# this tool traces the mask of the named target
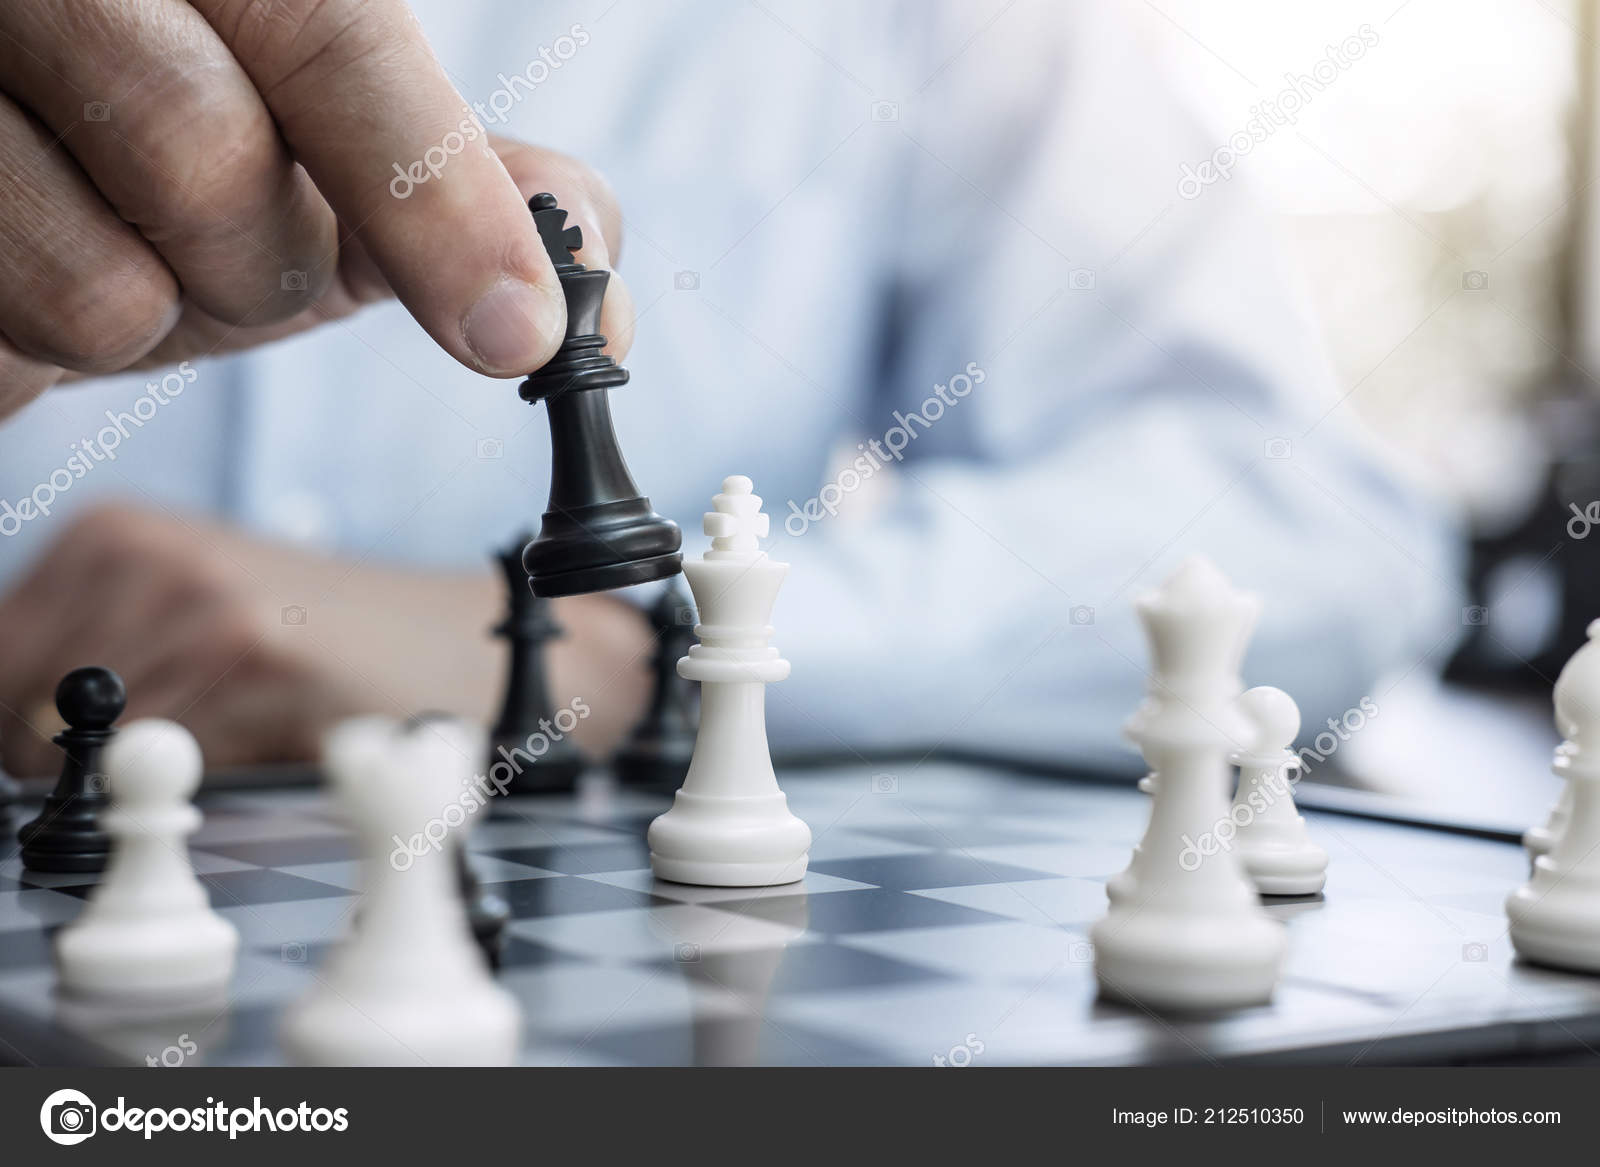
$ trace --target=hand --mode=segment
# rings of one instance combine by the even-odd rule
[[[402,0],[168,0],[156,5],[120,0],[9,0],[0,7],[0,172],[9,175],[0,220],[0,419],[65,377],[163,365],[276,339],[346,315],[392,291],[442,347],[469,367],[492,376],[519,376],[547,362],[565,331],[564,300],[524,201],[542,189],[555,193],[585,236],[581,263],[609,268],[620,244],[620,216],[603,180],[572,158],[487,135],[450,83]],[[607,294],[605,330],[620,357],[631,335],[631,301],[618,280]],[[390,190],[394,177],[460,136],[463,147],[402,198]]]
[[[48,738],[60,726],[50,699],[61,676],[79,665],[98,664],[118,670],[129,688],[127,719],[154,715],[179,720],[197,734],[209,767],[314,759],[323,730],[342,717],[377,711],[397,718],[435,709],[486,723],[497,713],[505,671],[505,647],[488,633],[506,605],[500,573],[444,574],[354,563],[271,544],[207,522],[120,505],[96,507],[70,523],[29,574],[0,603],[0,740],[8,768],[23,776],[55,772],[61,757]],[[555,613],[567,633],[547,646],[547,668],[557,706],[581,696],[592,711],[573,733],[581,748],[607,753],[642,712],[648,694],[651,635],[643,615],[612,597],[584,596],[556,601]]]

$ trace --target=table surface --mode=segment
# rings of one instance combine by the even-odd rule
[[[1311,832],[1333,857],[1324,896],[1268,903],[1290,933],[1286,970],[1272,1004],[1218,1016],[1172,1018],[1097,1000],[1087,928],[1105,909],[1104,881],[1124,866],[1148,816],[1148,800],[1129,786],[1022,774],[979,763],[908,763],[783,769],[780,781],[816,837],[803,884],[756,890],[671,885],[651,878],[643,832],[668,799],[619,789],[606,775],[589,775],[577,795],[495,799],[471,837],[481,874],[512,906],[500,979],[520,1000],[526,1025],[521,1060],[529,1065],[830,1065],[1239,1063],[1361,1064],[1540,1059],[1600,1061],[1600,979],[1525,966],[1513,960],[1501,904],[1527,874],[1527,856],[1508,839],[1359,817],[1362,799],[1305,789],[1305,804],[1336,803],[1341,811],[1306,809]],[[191,842],[194,861],[217,909],[240,929],[244,947],[226,1008],[123,1016],[56,997],[49,935],[78,912],[92,886],[81,876],[30,874],[14,858],[0,864],[0,1057],[25,1062],[279,1064],[275,1033],[285,1005],[307,989],[359,904],[360,871],[349,836],[319,789],[226,789],[203,795],[204,825]]]

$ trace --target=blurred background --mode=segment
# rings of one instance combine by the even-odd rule
[[[594,42],[504,128],[595,163],[617,186],[632,235],[622,268],[640,310],[633,385],[618,401],[618,426],[641,487],[698,542],[696,517],[727,466],[686,459],[660,432],[695,433],[760,466],[774,524],[848,465],[860,441],[976,356],[1002,390],[981,391],[921,447],[928,469],[882,476],[818,535],[778,541],[796,567],[775,621],[796,676],[772,701],[780,745],[877,748],[935,731],[1056,761],[1135,765],[1117,730],[1145,680],[1130,598],[1162,577],[1183,541],[1237,552],[1240,581],[1269,594],[1258,641],[1315,726],[1359,694],[1317,688],[1324,659],[1353,676],[1448,590],[1394,541],[1357,475],[1308,486],[1331,422],[1262,493],[1283,492],[1257,510],[1229,485],[1234,462],[1261,476],[1262,435],[1188,384],[1147,418],[1125,402],[1149,390],[1151,355],[1111,320],[1148,339],[1176,319],[1178,346],[1249,317],[1252,276],[1229,288],[1231,253],[1194,247],[1248,190],[1284,239],[1334,370],[1328,406],[1257,338],[1233,336],[1217,379],[1279,433],[1309,434],[1326,419],[1359,421],[1417,487],[1459,514],[1472,539],[1459,622],[1409,629],[1423,646],[1369,690],[1384,712],[1337,757],[1344,779],[1428,804],[1531,819],[1551,799],[1549,687],[1600,606],[1600,483],[1590,452],[1600,438],[1600,267],[1595,260],[1598,13],[1582,0],[1125,0],[1122,20],[1181,99],[1140,101],[1077,23],[1003,0],[951,6],[922,22],[920,6],[471,4],[422,2],[417,11],[462,93],[482,99],[499,88],[495,71],[579,20]],[[451,367],[392,305],[249,359],[216,361],[183,407],[188,433],[140,436],[119,468],[75,489],[72,506],[118,491],[230,517],[256,533],[339,554],[464,570],[539,509],[547,473],[546,436],[511,393]],[[1016,507],[1034,454],[1053,483],[1092,480],[1128,506],[1059,549]],[[75,390],[23,418],[41,437],[14,461],[17,484],[47,475],[85,423],[129,395],[127,385]],[[1145,496],[1128,450],[1163,463],[1163,428],[1205,413],[1215,472]],[[1387,579],[1332,611],[1324,595],[1372,549],[1396,559]],[[1201,175],[1207,197],[1185,204],[1171,189],[1205,160],[1194,147],[1230,144],[1227,176]],[[1128,412],[1108,454],[1092,445],[1107,389]],[[1067,608],[1087,613],[1093,636],[1032,643]],[[1305,397],[1277,415],[1251,397],[1258,378]],[[54,534],[40,523],[19,537],[1,579]],[[855,665],[869,635],[898,676]],[[1035,53],[1026,22],[1066,28]],[[891,525],[872,528],[876,494],[900,478],[884,505]],[[1050,710],[1076,717],[1070,758]],[[1007,102],[1026,90],[1034,124],[1020,126]],[[1084,550],[1120,536],[1127,544],[1101,562]],[[1114,184],[1081,164],[1111,153]],[[1212,265],[1195,304],[1190,260]],[[1059,133],[1073,148],[1028,166]],[[1308,528],[1322,506],[1344,533]],[[1326,617],[1289,620],[1293,597]],[[1205,127],[1191,138],[1171,128],[1189,114]],[[1365,658],[1339,659],[1347,642],[1366,638]],[[1412,580],[1415,613],[1390,590]],[[1115,132],[1084,127],[1128,113]],[[950,286],[977,273],[982,294]]]
[[[1534,804],[1557,785],[1529,772],[1536,742],[1549,743],[1547,691],[1600,607],[1600,565],[1587,535],[1600,514],[1600,481],[1593,468],[1600,310],[1595,262],[1597,6],[1586,0],[1399,0],[1377,4],[1329,0],[1296,4],[1165,0],[1145,4],[1141,32],[1222,139],[1247,120],[1262,95],[1304,73],[1332,46],[1365,29],[1365,52],[1237,163],[1278,222],[1302,271],[1349,407],[1430,487],[1459,506],[1473,539],[1463,643],[1445,668],[1446,689],[1426,675],[1390,679],[1389,707],[1400,715],[1357,741],[1341,763],[1360,781],[1416,799],[1490,811]],[[1505,781],[1462,782],[1468,758]]]

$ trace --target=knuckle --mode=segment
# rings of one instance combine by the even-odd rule
[[[149,86],[141,102],[147,113],[140,137],[144,178],[124,190],[125,211],[159,247],[166,236],[221,234],[236,243],[250,228],[249,212],[263,212],[265,202],[278,192],[289,161],[268,116],[251,94],[218,84],[213,78],[197,71],[171,71]]]
[[[177,289],[164,269],[138,264],[72,281],[44,300],[45,316],[50,322],[48,335],[49,357],[65,367],[87,372],[107,372],[120,369],[143,355],[160,340],[177,304]]]

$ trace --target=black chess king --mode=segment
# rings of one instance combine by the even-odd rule
[[[567,214],[550,194],[538,194],[528,204],[559,279],[566,299],[567,325],[564,341],[551,361],[524,381],[519,392],[526,402],[546,402],[552,439],[552,468],[549,500],[538,536],[524,549],[522,561],[535,596],[554,597],[602,591],[670,577],[681,570],[681,533],[676,524],[657,514],[633,482],[618,445],[610,412],[609,389],[627,382],[630,374],[602,352],[607,340],[599,331],[602,304],[611,273],[573,262],[572,253],[583,246],[580,229],[565,226]]]

